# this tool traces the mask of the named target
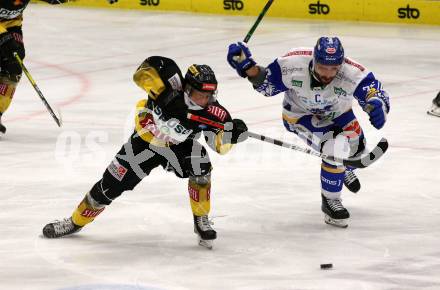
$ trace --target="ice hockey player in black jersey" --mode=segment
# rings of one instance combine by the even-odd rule
[[[440,117],[440,91],[434,99],[433,99],[431,108],[430,109],[427,113],[434,116]]]
[[[31,0],[1,0],[0,3],[0,134],[6,134],[6,128],[2,123],[2,116],[8,108],[10,106],[14,93],[22,74],[21,68],[14,56],[15,51],[23,60],[25,56],[25,50],[23,40],[22,26],[23,16],[23,12]],[[66,2],[68,0],[42,0],[51,4],[58,4]]]
[[[174,172],[179,178],[189,178],[188,188],[194,223],[194,231],[199,237],[199,244],[211,248],[212,242],[216,237],[216,231],[212,229],[208,215],[210,211],[211,164],[207,151],[197,140],[202,133],[211,148],[221,154],[227,153],[235,143],[244,141],[247,137],[247,127],[242,120],[232,119],[228,111],[216,100],[217,82],[214,72],[208,65],[193,65],[189,67],[184,78],[175,62],[171,59],[159,56],[153,56],[146,59],[134,73],[134,82],[148,93],[148,98],[138,102],[135,130],[128,142],[123,145],[100,179],[85,196],[69,218],[47,224],[43,229],[43,235],[48,238],[56,238],[74,233],[92,221],[108,205],[125,191],[131,190],[156,167],[161,166],[166,170]],[[218,122],[226,123],[231,130],[221,130],[197,123],[187,118],[188,112]]]

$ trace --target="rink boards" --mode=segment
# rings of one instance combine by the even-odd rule
[[[440,0],[414,0],[410,1],[402,0],[292,0],[274,0],[273,4],[268,13],[268,16],[300,19],[341,20],[421,24],[429,24],[440,25]],[[121,9],[157,10],[172,11],[184,11],[200,13],[208,13],[234,15],[259,15],[267,0],[120,0],[114,4],[109,4],[107,0],[72,0],[68,5],[74,6],[101,7]]]

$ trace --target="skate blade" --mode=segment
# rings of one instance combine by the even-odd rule
[[[199,246],[205,247],[206,248],[212,250],[213,246],[213,240],[204,240],[199,238],[198,241]]]
[[[326,214],[324,219],[325,223],[330,225],[342,228],[347,228],[348,226],[347,219],[334,219],[327,215]]]

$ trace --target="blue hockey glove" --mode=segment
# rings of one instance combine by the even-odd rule
[[[386,120],[386,112],[384,103],[381,100],[377,98],[373,98],[368,101],[366,106],[366,110],[370,117],[370,121],[373,126],[377,129],[381,129],[384,125]]]
[[[238,43],[234,43],[229,46],[227,57],[227,60],[229,63],[237,72],[241,77],[245,78],[247,77],[246,70],[256,65],[256,62],[253,60],[252,55],[248,47],[245,43],[239,42]]]

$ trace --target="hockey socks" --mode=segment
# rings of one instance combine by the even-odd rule
[[[100,204],[91,197],[90,193],[87,193],[83,200],[81,202],[75,210],[72,215],[72,221],[77,225],[82,227],[91,222],[105,209],[105,205]]]

